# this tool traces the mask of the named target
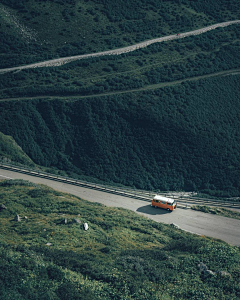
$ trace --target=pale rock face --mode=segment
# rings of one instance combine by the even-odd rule
[[[19,222],[21,221],[21,217],[18,215],[16,215],[15,218],[16,221]]]
[[[4,209],[8,209],[7,208],[4,204],[0,204],[0,211]]]
[[[88,230],[88,225],[89,224],[85,223],[82,225],[84,226],[84,230]]]

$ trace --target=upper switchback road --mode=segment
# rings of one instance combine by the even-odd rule
[[[73,61],[95,57],[110,55],[119,55],[125,53],[134,51],[141,48],[144,48],[152,44],[167,41],[178,39],[201,34],[219,27],[225,27],[234,24],[240,23],[240,20],[231,21],[220,23],[215,24],[199,29],[179,34],[176,34],[163,37],[149,40],[130,46],[125,47],[101,52],[87,54],[67,57],[49,60],[32,64],[22,66],[0,69],[0,73],[15,71],[19,71],[25,69],[37,68],[42,67],[54,67],[62,65]]]
[[[80,95],[69,95],[65,94],[64,96],[60,95],[42,95],[40,94],[36,96],[30,96],[7,98],[0,98],[0,101],[7,101],[32,100],[41,98],[42,99],[46,99],[50,100],[55,99],[63,99],[69,101],[75,101],[80,99],[98,97],[109,96],[121,94],[132,93],[163,88],[167,86],[173,86],[188,81],[193,81],[210,78],[213,77],[217,77],[233,75],[239,75],[240,73],[240,69],[229,69],[231,70],[226,70],[199,76],[189,77],[173,81],[167,82],[163,82],[156,84],[147,85],[139,88],[124,90],[115,91],[96,94],[84,95],[78,94]]]

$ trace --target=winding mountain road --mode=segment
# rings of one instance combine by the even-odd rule
[[[125,53],[131,52],[141,48],[144,48],[152,44],[167,41],[188,37],[190,36],[202,34],[208,31],[213,30],[219,27],[226,27],[230,25],[240,23],[240,20],[231,21],[220,23],[215,24],[199,29],[175,35],[176,34],[163,37],[149,40],[130,46],[125,47],[101,52],[72,56],[49,60],[22,66],[6,68],[4,69],[0,69],[0,73],[4,73],[14,71],[19,71],[25,69],[37,68],[42,67],[53,67],[60,66],[64,64],[69,63],[73,61],[84,59],[95,57],[110,55],[119,55]]]
[[[101,203],[108,206],[115,207],[120,207],[131,210],[143,216],[159,222],[168,224],[175,223],[182,229],[186,231],[219,239],[233,245],[240,246],[240,220],[214,215],[186,209],[177,208],[174,212],[170,213],[164,210],[152,208],[150,203],[145,201],[112,194],[96,190],[61,182],[33,176],[25,174],[2,169],[0,169],[0,179],[22,179],[37,183],[44,184],[62,192],[69,193],[77,196],[88,201]]]

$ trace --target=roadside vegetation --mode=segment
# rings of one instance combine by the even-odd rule
[[[1,204],[0,217],[1,234],[0,251],[1,262],[0,275],[0,299],[99,299],[103,300],[122,299],[150,300],[159,299],[237,299],[239,295],[239,267],[240,257],[238,248],[217,240],[203,236],[196,236],[171,226],[155,222],[124,209],[106,207],[100,204],[88,202],[71,195],[58,192],[47,187],[20,180],[0,181]],[[201,263],[206,265],[212,272],[203,272],[198,268]],[[89,228],[86,232],[82,226],[87,221]]]
[[[205,212],[205,213],[209,213],[218,215],[231,218],[240,219],[240,212],[224,208],[218,207],[218,208],[207,206],[203,205],[205,206],[199,205],[194,205],[196,206],[191,206],[191,209],[198,211]]]

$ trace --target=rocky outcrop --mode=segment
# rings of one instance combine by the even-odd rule
[[[4,204],[0,204],[0,211],[5,210],[3,209],[7,209],[7,208]]]
[[[216,272],[218,276],[223,277],[231,277],[231,274],[225,271],[218,271]]]
[[[21,221],[21,217],[18,215],[16,215],[14,219],[15,221],[20,222]]]
[[[202,263],[198,264],[198,267],[200,271],[203,278],[207,278],[207,277],[216,275],[216,273],[211,270],[209,270],[207,266],[203,263],[201,262]]]
[[[77,218],[75,220],[74,218],[72,222],[75,223],[80,224],[81,222],[81,220]]]
[[[227,277],[231,277],[231,274],[225,271],[223,271],[219,270],[215,272],[209,269],[208,268],[203,262],[200,262],[200,264],[198,264],[198,268],[201,273],[202,278],[204,278],[204,279],[212,276]]]

